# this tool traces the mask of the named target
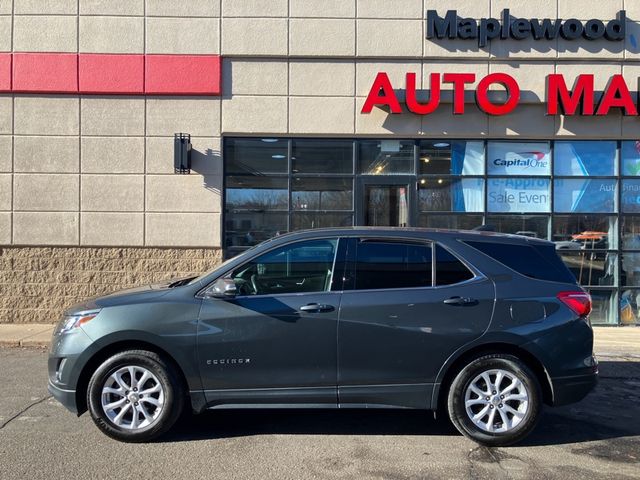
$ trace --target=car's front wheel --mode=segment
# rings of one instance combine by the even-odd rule
[[[448,410],[451,421],[462,434],[481,444],[488,446],[506,446],[520,441],[532,431],[536,424],[541,410],[542,398],[540,386],[534,373],[521,361],[516,356],[501,354],[492,354],[479,357],[472,361],[457,374],[451,385],[448,396]]]
[[[180,415],[184,404],[184,396],[178,375],[173,365],[154,352],[139,350],[130,350],[115,354],[100,365],[91,378],[87,393],[87,403],[91,417],[100,430],[109,436],[118,440],[128,442],[143,442],[151,440],[165,432],[173,425]]]

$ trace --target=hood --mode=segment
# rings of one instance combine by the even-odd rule
[[[167,294],[173,288],[183,285],[195,277],[188,277],[184,278],[172,279],[162,283],[153,284],[121,290],[105,295],[89,299],[72,306],[65,311],[65,315],[70,315],[78,312],[134,303],[143,303],[147,301],[154,300]]]

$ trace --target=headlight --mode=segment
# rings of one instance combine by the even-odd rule
[[[61,322],[61,327],[58,333],[61,334],[66,333],[87,323],[97,316],[100,310],[74,315],[64,317]]]

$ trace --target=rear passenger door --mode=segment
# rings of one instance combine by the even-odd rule
[[[433,383],[441,366],[456,349],[480,336],[489,325],[494,304],[494,287],[492,282],[470,268],[442,246],[426,241],[367,238],[353,238],[348,245],[347,258],[338,328],[338,396],[341,407],[367,405],[429,408]]]

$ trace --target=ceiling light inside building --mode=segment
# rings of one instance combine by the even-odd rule
[[[444,148],[450,146],[450,144],[449,143],[441,142],[440,143],[436,143],[435,142],[434,147],[440,148]]]

